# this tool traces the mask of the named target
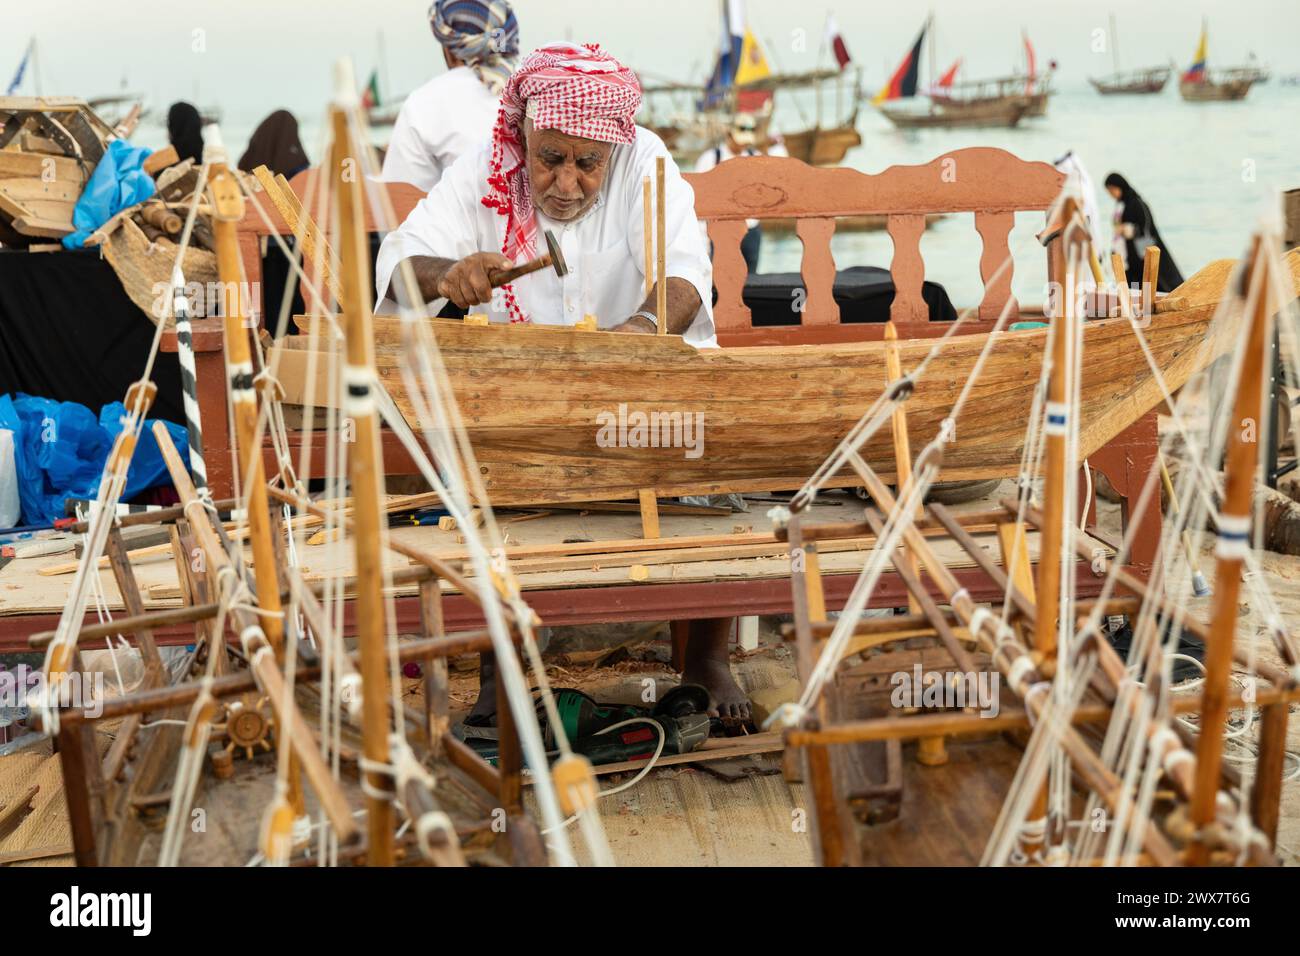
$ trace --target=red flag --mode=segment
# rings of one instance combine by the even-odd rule
[[[937,80],[937,87],[941,89],[946,89],[952,86],[962,61],[960,58]]]
[[[1022,30],[1022,37],[1026,52],[1028,80],[1026,86],[1026,94],[1032,93],[1036,76],[1036,60],[1034,50],[1026,32]]]
[[[838,30],[837,25],[832,15],[828,15],[826,29],[826,40],[841,71],[852,61],[844,41]]]

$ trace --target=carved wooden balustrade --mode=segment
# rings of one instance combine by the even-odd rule
[[[1065,176],[1047,163],[1025,161],[1001,149],[980,147],[949,152],[922,166],[894,166],[874,175],[847,168],[817,168],[789,158],[759,157],[724,162],[709,172],[685,175],[694,190],[697,215],[705,221],[714,247],[714,282],[719,294],[713,314],[721,345],[804,344],[855,341],[882,337],[882,325],[843,324],[832,291],[836,268],[830,245],[839,217],[883,216],[895,248],[890,269],[896,291],[890,313],[901,338],[941,335],[947,325],[931,322],[921,289],[927,273],[920,246],[928,216],[972,213],[983,244],[979,267],[985,290],[977,308],[979,324],[968,323],[971,332],[989,328],[1012,296],[1013,265],[998,272],[1010,253],[1009,237],[1018,211],[1046,211],[1060,193]],[[748,271],[739,250],[748,219],[786,219],[796,219],[796,234],[804,246],[801,273],[807,295],[799,326],[756,328],[741,297]]]

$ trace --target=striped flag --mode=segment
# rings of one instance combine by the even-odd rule
[[[1207,63],[1207,29],[1203,23],[1199,44],[1193,62],[1181,78],[1186,82],[1193,82],[1198,83],[1204,81]]]
[[[844,41],[839,31],[838,26],[832,14],[828,14],[826,24],[826,41],[841,71],[852,61]]]
[[[925,35],[929,26],[929,20],[927,19],[909,52],[890,79],[872,100],[873,104],[901,98],[914,97],[917,92],[920,56]]]

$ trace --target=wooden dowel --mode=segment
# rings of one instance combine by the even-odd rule
[[[1051,368],[1048,382],[1045,433],[1044,523],[1041,532],[1037,585],[1037,613],[1034,631],[1034,646],[1044,660],[1056,654],[1061,563],[1061,547],[1064,531],[1068,416],[1079,411],[1069,409],[1072,382],[1066,359],[1073,341],[1076,316],[1074,288],[1081,244],[1074,240],[1075,232],[1072,226],[1079,213],[1075,200],[1066,198],[1061,219],[1066,225],[1062,239],[1064,267],[1062,307],[1058,316],[1053,319],[1051,339]],[[1053,423],[1058,416],[1065,421]]]
[[[497,769],[483,760],[474,750],[449,732],[443,738],[443,749],[450,763],[466,774],[485,791],[491,794],[498,794],[501,790],[501,776]]]
[[[442,739],[450,730],[448,671],[446,658],[442,656],[429,656],[421,663],[425,667],[426,727],[427,739],[430,752],[436,757],[442,756]],[[445,620],[441,587],[438,577],[434,576],[420,585],[420,605],[422,632],[426,638],[442,638],[445,633]]]
[[[1161,252],[1160,248],[1156,246],[1149,246],[1144,252],[1142,279],[1142,315],[1150,318],[1154,313],[1154,303],[1158,281]]]
[[[1197,751],[1196,789],[1192,795],[1190,820],[1199,835],[1215,820],[1220,765],[1223,751],[1223,728],[1228,709],[1227,699],[1235,639],[1242,571],[1250,544],[1249,534],[1258,445],[1254,439],[1245,440],[1242,431],[1247,422],[1262,422],[1260,386],[1269,345],[1268,262],[1256,237],[1242,284],[1243,289],[1253,289],[1257,297],[1246,328],[1244,350],[1225,454],[1225,485],[1219,520],[1219,538],[1216,550],[1216,572],[1208,641],[1205,646],[1201,725]],[[1205,866],[1209,860],[1209,845],[1199,837],[1189,847],[1188,863]]]
[[[666,255],[666,195],[665,191],[666,167],[665,157],[660,156],[656,158],[656,234],[657,256],[656,314],[658,323],[657,334],[662,335],[667,334],[667,280]]]
[[[1280,812],[1280,804],[1286,757],[1286,742],[1290,703],[1278,702],[1262,707],[1258,755],[1251,793],[1251,816],[1256,827],[1265,835],[1271,846],[1276,847]]]
[[[390,763],[389,735],[392,725],[380,537],[383,526],[380,479],[384,469],[378,454],[379,423],[371,382],[375,374],[368,251],[361,180],[345,171],[358,154],[350,131],[347,110],[337,105],[332,108],[333,141],[332,146],[333,190],[337,205],[342,317],[349,376],[345,411],[354,422],[356,439],[347,460],[353,503],[352,519],[356,575],[356,623],[363,691],[363,748],[366,759],[375,767]],[[387,867],[394,864],[395,812],[390,778],[378,770],[367,771],[368,864]]]
[[[955,636],[947,618],[921,582],[915,563],[907,561],[900,553],[893,553],[891,560],[917,606],[935,630],[945,648],[953,658],[960,670],[966,674],[977,674],[979,670]],[[873,507],[866,511],[869,521],[883,532],[883,522]],[[932,739],[943,740],[941,736]]]
[[[201,685],[197,682],[187,682],[183,684],[159,687],[104,701],[96,706],[93,714],[81,709],[70,709],[61,713],[61,724],[121,718],[135,713],[148,713],[192,704],[200,693]],[[436,638],[416,640],[400,643],[397,653],[398,661],[402,663],[431,656],[444,658],[490,650],[494,646],[488,631],[473,631]],[[215,698],[229,697],[257,689],[257,682],[252,674],[243,672],[214,679],[210,693]],[[308,666],[299,666],[295,671],[295,682],[302,683],[318,680],[321,674],[321,666],[315,664]],[[348,655],[355,668],[358,659],[356,651]]]
[[[654,242],[653,229],[654,218],[653,211],[651,178],[647,176],[642,179],[644,256],[645,294],[647,299],[653,290],[655,281],[653,243]]]

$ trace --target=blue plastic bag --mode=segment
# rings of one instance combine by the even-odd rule
[[[152,151],[143,147],[134,147],[124,140],[119,139],[110,142],[104,156],[100,159],[75,206],[72,219],[75,231],[61,239],[65,248],[78,249],[83,247],[86,239],[97,229],[123,209],[144,201],[155,193],[156,186],[151,176],[143,170],[142,164]]]
[[[104,406],[98,419],[83,405],[20,394],[0,396],[0,427],[14,431],[15,461],[23,525],[46,526],[65,516],[66,498],[96,498],[105,463],[126,416],[126,409],[120,401]],[[122,499],[127,500],[152,487],[171,483],[151,430],[152,422],[147,422],[132,459]],[[187,435],[184,426],[165,424],[183,459],[188,460]]]

